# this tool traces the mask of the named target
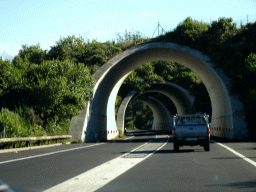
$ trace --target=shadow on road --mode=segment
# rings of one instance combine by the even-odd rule
[[[153,140],[150,142],[155,143],[164,143],[162,142],[168,139],[166,138],[134,138],[136,139],[131,139],[125,140],[121,139],[113,140],[106,141],[109,143],[131,143],[138,142],[145,143],[151,141],[149,140]],[[169,139],[169,142],[172,142],[172,139]]]
[[[214,136],[211,135],[211,139],[218,142],[223,143],[239,143],[244,142],[242,143],[247,142],[256,142],[255,139],[254,137],[254,139],[250,138],[238,139],[232,139],[232,140],[227,138],[223,138]]]
[[[143,130],[128,130],[126,136],[130,137],[131,136],[137,136],[135,137],[130,139],[124,140],[127,138],[123,138],[111,140],[106,141],[109,143],[128,143],[141,142],[143,143],[148,142],[153,139],[155,140],[151,141],[152,142],[163,142],[163,139],[167,140],[167,136],[166,138],[160,138],[152,137],[152,136],[171,135],[171,132],[169,131],[161,131]],[[172,138],[170,138],[169,141],[172,141]],[[141,137],[143,138],[140,138]]]
[[[159,154],[172,153],[187,153],[196,151],[193,149],[180,149],[179,151],[169,150],[160,150],[155,153],[155,154]]]
[[[212,159],[216,159],[223,160],[228,159],[226,160],[239,159],[243,159],[240,157],[225,157],[221,158],[210,158]],[[245,157],[247,158],[251,158],[249,159],[253,158],[256,158],[256,157]]]
[[[135,139],[131,139],[125,140],[121,139],[115,140],[108,140],[107,143],[130,143],[139,142],[143,143],[148,142],[152,139],[154,138],[140,138],[142,139],[137,138]]]
[[[167,154],[172,153],[186,153],[195,152],[194,149],[182,149],[178,151],[170,150],[160,150],[155,153],[156,154],[165,154],[169,153]],[[132,154],[147,154],[152,153],[155,151],[153,150],[147,150],[143,151],[136,151],[129,153]],[[125,154],[130,152],[128,151],[124,152],[120,152],[119,154]],[[205,152],[204,150],[200,151],[197,151],[196,152]],[[115,154],[117,153],[112,153]]]
[[[228,190],[232,190],[233,187],[233,189],[235,188],[244,189],[246,192],[246,188],[247,190],[250,189],[254,189],[255,192],[256,190],[256,180],[250,180],[252,181],[242,182],[237,182],[226,184],[221,184],[223,185],[218,184],[212,185],[206,185],[212,187],[218,187],[216,186],[221,187],[219,186],[225,187],[230,189]]]

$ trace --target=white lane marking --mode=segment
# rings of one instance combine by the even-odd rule
[[[7,163],[14,162],[22,160],[30,159],[32,158],[41,157],[54,154],[64,152],[75,150],[84,148],[91,147],[103,144],[106,144],[104,143],[100,143],[96,144],[87,146],[72,148],[72,149],[63,150],[55,152],[47,153],[43,154],[43,153],[39,155],[31,156],[17,159],[9,160],[1,162],[0,163],[1,164]]]
[[[143,158],[125,158],[124,156],[128,155],[132,152],[139,149],[148,144],[151,140],[147,143],[146,143],[123,155],[105,163],[94,168],[86,172],[76,176],[66,181],[44,191],[45,192],[74,192],[95,191],[107,184],[133,167],[148,158],[167,144],[169,140],[169,138],[168,137],[167,141],[158,148],[145,157]],[[155,145],[159,145],[159,143],[155,143]],[[142,153],[143,151],[145,149],[142,149]]]
[[[126,140],[133,138],[135,136],[133,136],[131,137],[123,139]]]
[[[227,149],[236,155],[240,157],[244,160],[250,163],[254,166],[256,167],[256,162],[254,161],[253,161],[247,157],[246,157],[232,149],[227,146],[224,145],[215,141],[211,140],[212,141],[215,143],[216,143],[221,146]]]

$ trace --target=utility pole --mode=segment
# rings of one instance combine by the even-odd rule
[[[155,30],[152,36],[152,39],[154,35],[157,29],[158,29],[158,37],[159,35],[159,27],[163,28],[162,29],[162,35],[164,31],[165,31],[162,26],[161,26],[159,22],[158,23],[157,28]]]
[[[248,23],[248,14],[247,16],[247,25]]]
[[[158,37],[159,35],[159,21],[158,23]]]

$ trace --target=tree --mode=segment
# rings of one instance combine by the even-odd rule
[[[247,58],[246,60],[245,58],[245,66],[249,72],[256,73],[256,53],[251,53]]]
[[[211,25],[206,34],[207,37],[210,42],[210,44],[221,44],[237,34],[238,30],[236,26],[236,23],[232,23],[233,19],[231,18],[227,18],[221,17],[223,18],[219,18],[218,21],[213,21],[211,24]]]
[[[45,58],[46,54],[46,50],[41,49],[40,44],[36,44],[38,45],[27,46],[29,45],[22,45],[22,49],[20,49],[18,55],[23,61],[27,61],[31,64],[41,64]],[[15,59],[19,59],[17,58],[15,57]],[[14,62],[16,62],[15,60]]]
[[[60,37],[59,41],[56,41],[56,45],[52,46],[47,55],[47,58],[50,60],[54,59],[58,59],[62,61],[66,59],[72,60],[74,61],[78,61],[78,57],[84,54],[86,51],[84,48],[84,40],[81,36],[77,37],[76,38],[73,34],[72,36],[67,36],[66,38],[62,37]]]

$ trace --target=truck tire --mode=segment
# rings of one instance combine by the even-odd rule
[[[173,142],[174,146],[174,151],[179,151],[179,146],[177,142]]]
[[[205,151],[210,151],[210,140],[206,140],[204,147]]]

